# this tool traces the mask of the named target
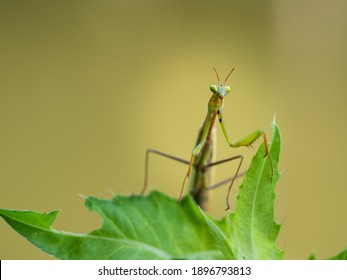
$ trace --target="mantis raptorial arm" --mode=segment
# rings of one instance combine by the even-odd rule
[[[223,114],[221,109],[219,109],[218,112],[218,118],[224,135],[230,147],[234,148],[242,146],[248,146],[246,147],[252,146],[252,143],[256,141],[259,137],[263,136],[264,145],[265,151],[265,156],[268,156],[270,162],[272,173],[273,175],[273,167],[271,157],[268,148],[267,140],[266,135],[264,131],[260,129],[254,131],[247,136],[243,138],[242,138],[234,143],[230,138],[226,129],[223,117]],[[271,178],[272,180],[272,176],[271,174]]]
[[[263,136],[264,142],[265,154],[266,152],[265,156],[268,156],[270,162],[271,168],[271,181],[272,179],[273,171],[273,167],[271,157],[268,148],[266,135],[264,131],[260,129],[256,130],[247,136],[239,140],[234,143],[233,142],[228,135],[223,118],[223,114],[221,108],[218,111],[218,118],[224,135],[230,147],[234,148],[242,146],[251,146],[253,142],[255,142],[259,137]],[[231,188],[237,176],[241,166],[243,160],[243,156],[240,156],[240,162],[232,181],[229,187],[226,199],[227,206],[226,210],[230,209],[229,198]]]

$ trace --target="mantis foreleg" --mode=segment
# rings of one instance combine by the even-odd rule
[[[223,116],[221,108],[218,111],[218,118],[224,135],[230,147],[234,148],[242,146],[251,146],[253,142],[255,142],[259,137],[263,136],[264,145],[265,151],[265,156],[268,156],[270,162],[271,170],[271,179],[272,181],[273,171],[273,166],[270,154],[269,153],[266,135],[264,131],[260,129],[254,131],[247,136],[235,142],[232,141],[228,135],[223,118]],[[242,157],[236,173],[229,187],[227,196],[226,200],[227,200],[227,211],[230,207],[228,201],[231,188],[234,182],[240,168],[241,164],[243,158]]]
[[[234,143],[230,138],[228,135],[223,118],[223,115],[221,110],[219,110],[218,113],[218,118],[224,135],[230,147],[234,148],[242,146],[251,146],[259,137],[263,136],[265,152],[265,156],[268,156],[270,161],[271,169],[273,169],[272,162],[269,152],[268,147],[266,135],[264,131],[260,129],[258,129],[254,131],[247,136],[239,140]]]

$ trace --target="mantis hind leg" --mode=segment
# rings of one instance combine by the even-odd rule
[[[234,176],[232,179],[228,189],[226,200],[227,208],[224,210],[228,210],[230,209],[229,198],[231,189],[233,184],[237,177],[241,167],[243,160],[243,156],[241,155],[239,155],[240,161]]]
[[[211,163],[206,166],[207,168],[220,164],[230,161],[238,159],[240,160],[237,168],[235,173],[233,177],[227,179],[208,187],[207,190],[209,190],[214,189],[231,181],[229,186],[227,194],[226,199],[227,208],[224,210],[228,210],[230,209],[229,198],[231,189],[236,179],[244,175],[246,173],[244,172],[239,173],[243,160],[243,155],[237,155],[237,156]]]
[[[230,161],[232,161],[236,159],[238,159],[243,155],[238,155],[229,158],[210,163],[203,167],[206,169],[206,170],[211,167],[216,166],[220,164],[226,163]],[[230,177],[212,185],[206,187],[206,190],[210,190],[215,189],[221,186],[231,182],[235,176],[231,177]],[[237,179],[245,175],[245,172],[241,172],[236,175],[236,179]],[[195,190],[191,193],[193,194],[199,190],[198,188],[197,190]]]
[[[149,175],[148,177],[149,171],[149,156],[151,153],[155,154],[171,159],[185,164],[189,164],[189,161],[180,158],[154,149],[149,149],[146,151],[145,164],[145,172],[144,181],[144,185],[142,189],[141,194],[143,194],[146,192],[148,185],[148,181]]]
[[[212,190],[224,185],[231,182],[232,181],[234,177],[230,177],[228,178],[223,180],[208,187],[207,190]],[[246,172],[240,172],[236,177],[236,179],[240,178],[245,175]]]

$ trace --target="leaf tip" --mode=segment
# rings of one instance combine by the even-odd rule
[[[78,196],[83,199],[87,199],[87,196],[84,195],[80,193],[79,192]]]
[[[277,127],[276,117],[277,115],[277,111],[275,111],[274,116],[272,121],[272,125],[273,129],[275,127]]]
[[[277,111],[275,111],[273,119],[273,123],[276,123],[276,119]]]

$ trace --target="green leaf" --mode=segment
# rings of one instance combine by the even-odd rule
[[[329,258],[329,260],[347,260],[347,247],[346,249],[337,255],[333,257]]]
[[[200,209],[201,212],[205,219],[206,223],[209,228],[212,235],[218,247],[222,252],[224,257],[224,259],[235,259],[235,257],[234,253],[232,249],[230,235],[230,229],[225,218],[222,221],[218,222],[212,220],[204,211]]]
[[[191,197],[186,197],[179,205],[175,199],[167,197],[158,192],[153,192],[146,197],[142,196],[133,196],[129,197],[117,196],[110,200],[88,197],[85,204],[89,209],[97,212],[102,217],[103,223],[101,228],[88,234],[77,234],[54,230],[52,226],[58,211],[54,211],[47,213],[38,213],[30,211],[21,211],[0,209],[0,214],[7,222],[12,227],[36,246],[49,254],[61,259],[200,259],[219,259],[223,257],[210,234],[204,218]]]
[[[269,148],[273,165],[273,175],[271,181],[271,169],[268,157],[264,157],[265,154],[264,145],[261,145],[257,153],[254,157],[242,183],[238,191],[235,213],[230,214],[231,228],[231,236],[233,251],[237,259],[283,259],[283,252],[277,246],[275,242],[281,227],[274,220],[275,185],[279,178],[278,166],[281,143],[281,139],[280,132],[274,120],[272,126],[273,132],[272,141]]]

